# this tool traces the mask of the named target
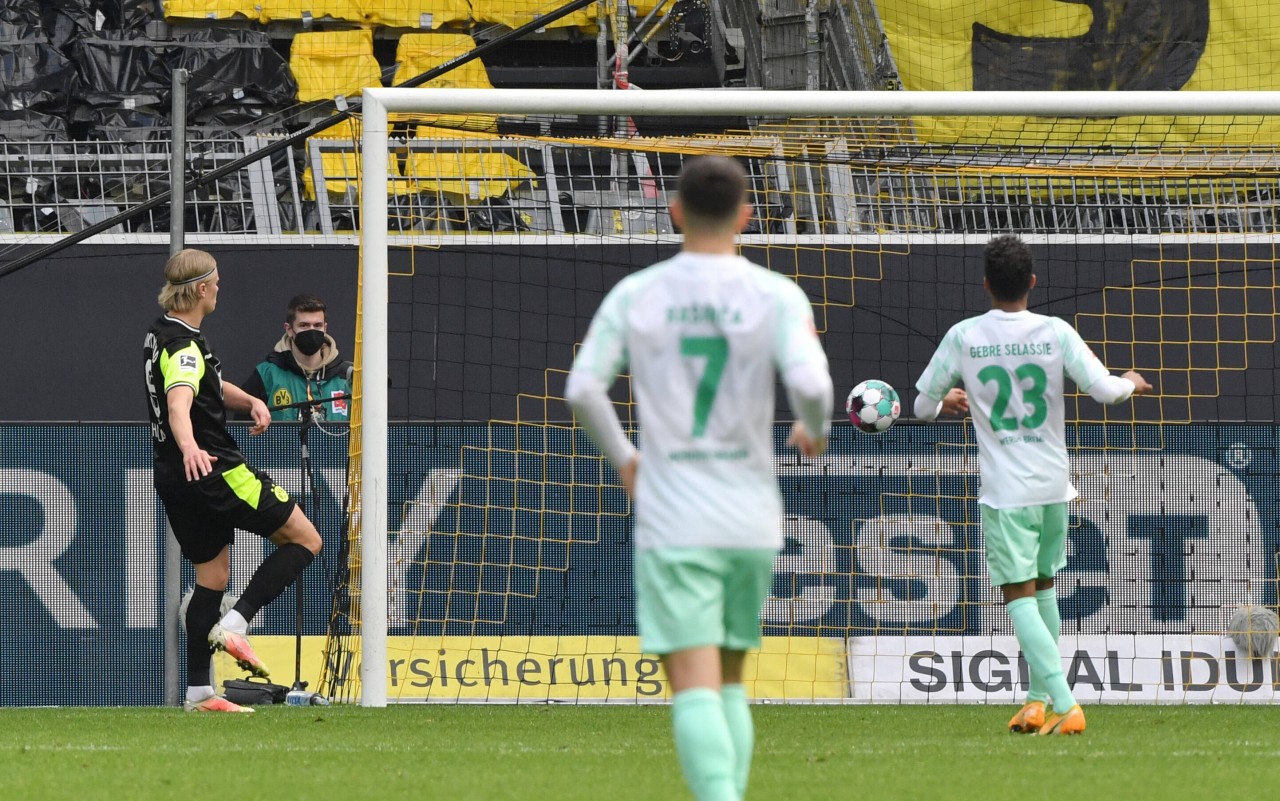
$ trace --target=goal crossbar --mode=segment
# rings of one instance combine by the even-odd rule
[[[1105,117],[1148,115],[1249,115],[1275,113],[1280,93],[1264,91],[1214,92],[1125,91],[1032,92],[1028,91],[988,92],[932,91],[902,92],[872,91],[836,91],[832,92],[692,89],[621,92],[612,90],[448,89],[371,88],[363,91],[366,124],[375,105],[384,112],[543,114],[586,114],[642,116],[648,114],[679,114],[681,109],[695,115],[808,116],[899,116],[934,115]]]

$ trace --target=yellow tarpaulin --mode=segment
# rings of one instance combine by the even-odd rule
[[[406,34],[400,38],[396,53],[397,69],[393,83],[398,85],[468,52],[474,49],[474,40],[468,34]],[[423,88],[493,88],[482,60],[477,58],[458,66],[423,84]],[[421,122],[447,129],[488,132],[497,132],[496,115],[473,114],[469,115],[414,115]]]
[[[504,195],[518,182],[535,178],[536,174],[521,162],[504,153],[455,150],[432,152],[413,152],[405,171],[405,177],[416,183],[418,191],[437,192],[458,196],[473,201],[482,201],[489,197]]]
[[[292,40],[290,55],[290,68],[299,86],[299,101],[306,102],[332,99],[338,96],[358,95],[366,87],[382,87],[380,68],[373,53],[372,31],[365,29],[361,30],[297,33]]]
[[[354,0],[364,12],[367,21],[371,24],[393,27],[400,27],[434,29],[448,23],[469,20],[471,10],[468,0],[430,0],[426,3],[421,0]]]
[[[165,19],[227,19],[239,15],[250,20],[260,20],[260,7],[256,0],[165,0],[163,7]]]

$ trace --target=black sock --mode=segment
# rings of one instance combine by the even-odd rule
[[[246,588],[235,605],[234,610],[240,613],[246,621],[251,621],[258,611],[280,595],[314,559],[314,554],[304,546],[294,543],[289,543],[280,547],[264,560],[251,578]]]
[[[187,634],[187,678],[188,686],[211,686],[210,668],[212,649],[208,642],[209,632],[218,621],[220,616],[220,606],[225,591],[210,589],[196,584],[186,610],[185,622]]]

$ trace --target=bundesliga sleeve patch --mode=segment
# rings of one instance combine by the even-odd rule
[[[198,359],[194,354],[186,353],[181,353],[178,358],[178,371],[186,373],[196,373],[198,370]]]

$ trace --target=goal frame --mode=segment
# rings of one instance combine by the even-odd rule
[[[447,114],[521,114],[761,116],[966,116],[1077,117],[1269,115],[1280,113],[1280,92],[1181,92],[1159,91],[1109,92],[933,92],[847,91],[833,92],[694,89],[647,91],[508,89],[425,89],[369,88],[363,89],[361,161],[361,275],[363,298],[361,337],[362,378],[361,532],[361,706],[384,707],[387,703],[388,480],[388,244],[387,225],[369,225],[368,221],[388,219],[388,114],[396,112]]]

